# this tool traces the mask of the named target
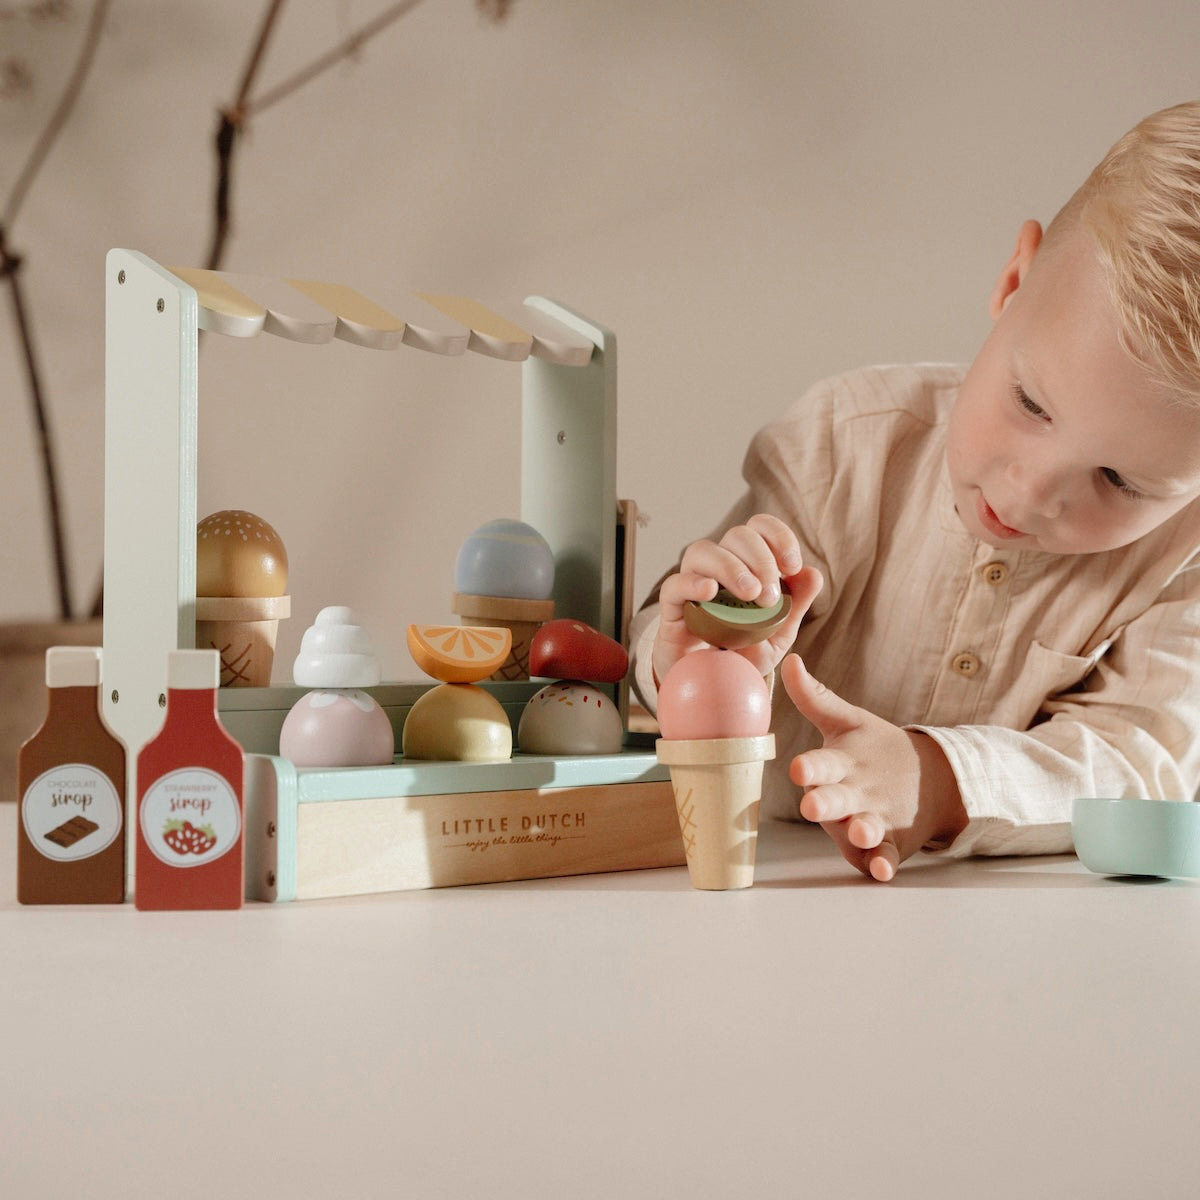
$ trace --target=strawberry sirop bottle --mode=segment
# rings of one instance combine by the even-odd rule
[[[169,652],[165,721],[160,733],[141,750],[137,762],[138,814],[134,895],[138,910],[233,909],[242,907],[244,888],[244,759],[241,747],[221,725],[216,711],[221,658],[215,649]]]

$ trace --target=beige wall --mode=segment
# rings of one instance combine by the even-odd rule
[[[620,342],[618,490],[644,508],[639,590],[736,497],[740,457],[750,433],[818,376],[869,361],[969,358],[986,329],[986,296],[1023,217],[1047,218],[1110,142],[1145,112],[1197,94],[1200,9],[1166,0],[1010,0],[1009,4],[820,0],[807,3],[518,0],[505,26],[487,27],[467,0],[427,0],[360,55],[255,121],[236,168],[237,228],[225,263],[230,269],[337,279],[379,296],[405,289],[459,292],[500,305],[539,291],[613,328]],[[417,677],[402,641],[406,622],[447,619],[454,557],[461,537],[489,517],[517,514],[517,368],[484,360],[209,338],[201,352],[201,510],[249,507],[276,525],[290,549],[295,616],[280,640],[284,679],[302,629],[322,604],[351,603],[366,616],[393,679]],[[138,249],[163,262],[199,264],[206,248],[214,107],[232,94],[261,5],[241,0],[118,0],[87,93],[15,226],[61,451],[77,605],[86,604],[102,559],[103,253],[114,244]],[[53,595],[31,424],[5,296],[0,321],[0,619],[53,614]],[[37,30],[0,19],[0,57],[26,52],[37,71],[37,95],[0,103],[0,195],[6,190],[75,47],[84,9],[71,25]],[[292,0],[261,78],[269,85],[385,5]]]

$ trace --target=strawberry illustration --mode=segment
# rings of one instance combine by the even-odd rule
[[[193,853],[200,855],[205,853],[215,846],[217,839],[215,831],[210,825],[204,825],[194,831],[195,837],[193,848]]]
[[[217,842],[215,831],[209,824],[197,828],[188,820],[170,820],[165,823],[163,831],[163,841],[173,852],[181,856],[191,854],[202,855],[212,848]]]
[[[190,852],[190,842],[184,829],[186,822],[175,820],[171,820],[165,824],[163,832],[163,840],[167,847],[179,855],[184,856]]]

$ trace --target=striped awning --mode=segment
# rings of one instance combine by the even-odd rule
[[[336,337],[372,349],[393,350],[403,345],[443,355],[458,355],[468,351],[516,363],[532,356],[560,365],[581,366],[592,360],[594,342],[535,306],[536,300],[514,306],[515,312],[505,316],[474,300],[460,296],[413,292],[377,302],[345,284],[293,278],[284,279],[172,266],[168,269],[197,292],[200,329],[229,336],[252,337],[266,333],[305,343],[323,343]]]

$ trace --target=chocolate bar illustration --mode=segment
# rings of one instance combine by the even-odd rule
[[[100,825],[82,816],[75,816],[44,835],[49,840],[64,848],[72,846],[98,829]]]

